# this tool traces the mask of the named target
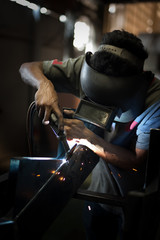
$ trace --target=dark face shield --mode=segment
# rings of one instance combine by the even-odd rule
[[[114,120],[114,119],[117,114],[118,108],[101,105],[91,101],[88,99],[81,99],[81,100],[77,109],[76,110],[74,117],[86,122],[90,123],[99,127],[108,130],[106,131],[110,131],[111,125]]]
[[[99,107],[105,109],[113,109],[113,114],[108,114],[111,115],[112,120],[120,122],[129,122],[136,118],[142,111],[144,104],[145,97],[149,82],[144,73],[137,75],[125,77],[120,77],[108,76],[97,71],[90,67],[89,62],[90,56],[91,58],[91,53],[87,53],[85,60],[82,67],[80,78],[82,89],[89,101],[92,102],[92,109],[95,103],[95,110]],[[82,105],[80,111],[83,112]],[[114,113],[114,118],[112,117]],[[92,113],[94,114],[94,110]]]

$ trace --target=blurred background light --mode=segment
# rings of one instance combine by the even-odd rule
[[[83,51],[88,43],[89,41],[90,31],[90,27],[84,22],[78,21],[75,23],[74,30],[74,35],[73,46],[79,50],[79,51]]]

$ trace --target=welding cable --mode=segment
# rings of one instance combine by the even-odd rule
[[[30,105],[27,112],[26,125],[26,129],[28,144],[30,157],[34,155],[34,130],[34,118],[36,110],[36,105],[34,100]],[[54,116],[56,115],[52,114],[51,115],[50,122],[50,126],[55,135],[56,135],[57,139],[59,139],[62,144],[63,148],[66,154],[70,149],[66,139],[66,136],[63,131],[59,131],[56,122],[53,117]]]
[[[26,130],[28,143],[29,151],[29,155],[32,156],[33,156],[33,141],[34,143],[33,138],[33,118],[36,111],[36,107],[35,102],[34,100],[30,105],[27,112],[26,123]]]

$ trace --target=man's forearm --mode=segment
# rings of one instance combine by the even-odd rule
[[[111,143],[107,142],[103,139],[99,137],[93,133],[91,133],[88,138],[88,140],[91,144],[92,147],[91,147],[94,152],[96,153],[104,160],[108,163],[110,163],[116,166],[124,169],[128,169],[135,168],[141,165],[142,162],[146,160],[148,151],[147,150],[139,149],[135,149],[135,151],[132,151],[127,149],[120,146],[115,145]]]
[[[49,81],[45,76],[43,73],[42,64],[42,62],[33,62],[29,63],[26,63],[22,64],[19,70],[19,71],[21,75],[22,80],[26,83],[36,88],[37,89],[39,89],[40,85],[45,84]]]
[[[63,116],[59,108],[58,97],[53,85],[51,81],[47,79],[43,73],[42,62],[32,62],[30,63],[25,63],[21,66],[19,71],[24,82],[36,88],[37,90],[35,96],[35,103],[36,103],[39,116],[43,119],[42,121],[45,125],[49,123],[50,116],[52,112],[54,112],[58,119],[58,125],[59,129],[63,129]]]

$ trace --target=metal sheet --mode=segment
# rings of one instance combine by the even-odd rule
[[[34,196],[16,216],[15,220],[21,238],[23,235],[23,239],[27,239],[30,237],[40,238],[42,235],[63,209],[70,199],[81,185],[90,173],[97,163],[99,159],[99,157],[89,149],[87,147],[78,145],[69,159],[61,165],[57,169],[41,188],[38,191]],[[23,182],[22,185],[23,188]]]

